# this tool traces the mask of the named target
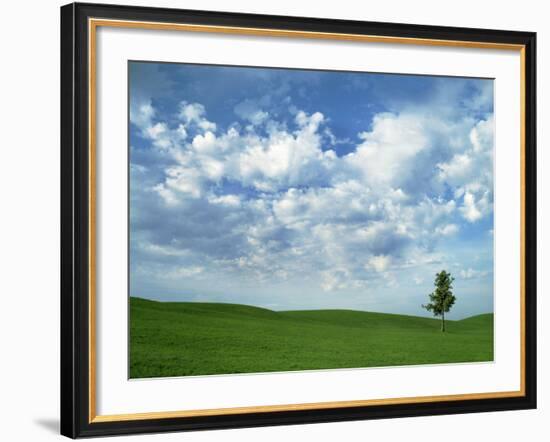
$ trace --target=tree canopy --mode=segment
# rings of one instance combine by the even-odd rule
[[[434,282],[435,290],[429,294],[430,303],[421,306],[431,312],[436,316],[442,316],[442,322],[441,331],[445,332],[445,313],[449,312],[456,300],[456,297],[452,294],[453,287],[452,285],[455,279],[449,272],[442,270],[441,272],[437,273]]]

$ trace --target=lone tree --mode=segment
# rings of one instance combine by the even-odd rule
[[[452,292],[452,284],[454,280],[450,273],[443,270],[437,274],[434,282],[435,290],[429,296],[431,302],[426,305],[422,305],[422,307],[431,312],[433,312],[434,316],[442,316],[441,332],[445,332],[445,313],[449,312],[449,311],[454,304],[456,299]]]

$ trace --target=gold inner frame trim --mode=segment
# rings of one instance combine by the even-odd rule
[[[357,407],[451,401],[508,398],[525,396],[525,222],[525,102],[526,98],[525,67],[525,45],[515,44],[401,37],[272,29],[171,23],[133,21],[89,18],[88,22],[89,50],[88,60],[89,120],[89,233],[89,287],[89,410],[88,417],[89,423],[93,423],[189,417],[244,414],[248,413],[271,412]],[[394,44],[406,44],[424,46],[435,46],[519,51],[520,57],[520,211],[520,364],[520,389],[515,391],[476,393],[360,400],[221,408],[104,415],[96,415],[96,203],[96,31],[99,26],[108,27],[171,31],[178,31],[256,36],[298,38]]]

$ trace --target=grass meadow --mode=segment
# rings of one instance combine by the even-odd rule
[[[427,364],[493,361],[493,314],[484,314],[457,321],[447,321],[447,332],[440,332],[440,319],[347,310],[275,311],[239,304],[181,302],[158,302],[132,297],[130,301],[130,378],[137,378],[246,373]]]

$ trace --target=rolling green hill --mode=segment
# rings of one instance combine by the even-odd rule
[[[157,302],[131,297],[130,302],[130,378],[304,370],[486,361],[493,361],[493,314],[485,314],[458,321],[447,321],[447,332],[440,333],[440,319],[346,310],[274,311],[245,305],[184,302]]]

